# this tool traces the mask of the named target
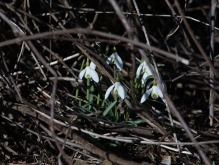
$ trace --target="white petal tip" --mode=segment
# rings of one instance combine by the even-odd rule
[[[105,101],[109,96],[110,92],[111,92],[115,85],[116,84],[112,85],[107,89],[107,90],[105,94]]]
[[[83,78],[86,71],[86,69],[82,70],[79,74],[78,79],[82,80],[81,79]]]
[[[97,83],[99,82],[99,77],[96,71],[92,69],[90,69],[90,73],[93,80]]]

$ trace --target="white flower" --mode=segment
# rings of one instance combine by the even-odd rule
[[[137,69],[136,73],[136,77],[137,79],[140,75],[142,71],[143,73],[143,75],[141,81],[143,85],[145,83],[147,79],[151,78],[153,74],[152,73],[150,69],[144,60],[143,64],[142,62]],[[154,68],[152,64],[150,64],[151,68],[153,68],[154,71]]]
[[[152,98],[156,100],[159,96],[163,101],[165,103],[166,103],[165,98],[164,100],[163,94],[159,86],[156,85],[158,84],[153,84],[153,85],[149,90],[149,87],[151,84],[152,83],[148,84],[147,89],[146,87],[146,91],[142,97],[140,103],[142,103],[146,101],[148,98],[150,94]],[[164,83],[162,84],[165,89],[165,84]]]
[[[105,97],[105,99],[107,99],[110,93],[113,89],[114,87],[114,93],[117,94],[123,99],[126,97],[126,91],[124,87],[122,86],[120,82],[116,82],[116,83],[109,87],[106,92]]]
[[[95,81],[97,84],[99,81],[99,77],[96,71],[95,72],[96,65],[92,62],[91,61],[90,66],[88,66],[83,70],[81,71],[78,77],[80,79],[81,79],[85,76],[86,79],[91,79]]]
[[[116,51],[115,53],[114,53],[109,57],[107,58],[106,62],[107,64],[112,63],[114,63],[119,70],[121,71],[123,68],[123,62],[121,58]]]
[[[92,62],[91,61],[90,66],[94,71],[96,69],[96,65]]]

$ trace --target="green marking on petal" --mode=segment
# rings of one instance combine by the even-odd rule
[[[90,74],[88,74],[87,73],[86,78],[91,78]]]
[[[115,90],[114,93],[117,94],[118,94],[118,90]]]
[[[157,98],[159,96],[157,94],[153,93],[152,96],[152,98]]]

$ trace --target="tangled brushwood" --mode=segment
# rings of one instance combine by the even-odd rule
[[[110,165],[142,165],[205,164],[210,165],[219,164],[219,140],[218,128],[219,124],[218,76],[218,29],[219,25],[216,16],[217,0],[205,1],[153,0],[110,0],[106,1],[72,0],[1,0],[0,5],[0,119],[0,164],[22,164],[87,165],[91,164]]]

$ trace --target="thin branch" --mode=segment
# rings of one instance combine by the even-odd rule
[[[215,35],[214,31],[215,23],[215,14],[216,10],[217,0],[211,0],[211,20],[210,18],[211,22],[210,35],[210,59],[213,66],[214,66],[214,41]],[[211,67],[209,72],[210,82],[210,88],[211,86],[209,97],[209,112],[210,126],[214,125],[213,124],[214,112],[214,102],[215,98],[214,89],[214,73]]]
[[[96,35],[113,39],[116,39],[124,42],[134,44],[132,45],[138,46],[145,49],[149,49],[149,46],[144,43],[138,41],[134,41],[132,40],[118,35],[112,34],[107,33],[94,30],[81,28],[72,29],[60,30],[49,32],[45,32],[28,36],[23,36],[18,38],[5,41],[0,43],[0,47],[7,46],[12,44],[16,44],[23,41],[29,40],[33,40],[41,38],[42,39],[47,39],[48,35],[49,36],[55,37],[53,38],[56,39],[56,35],[72,33],[74,34],[81,33],[93,35]],[[171,58],[179,61],[180,62],[185,64],[186,65],[190,64],[188,63],[190,62],[186,59],[178,56],[177,58],[174,54],[173,54],[157,48],[158,47],[150,46],[150,49],[155,52],[159,53],[169,58]]]
[[[194,34],[193,35],[193,31],[190,26],[188,22],[184,17],[184,14],[179,4],[178,0],[175,0],[176,7],[178,10],[183,19],[183,23],[184,23],[192,39],[199,51],[202,55],[204,59],[205,59],[208,64],[208,65],[212,70],[217,77],[219,76],[218,73],[212,64],[210,60],[202,47],[199,43]]]

